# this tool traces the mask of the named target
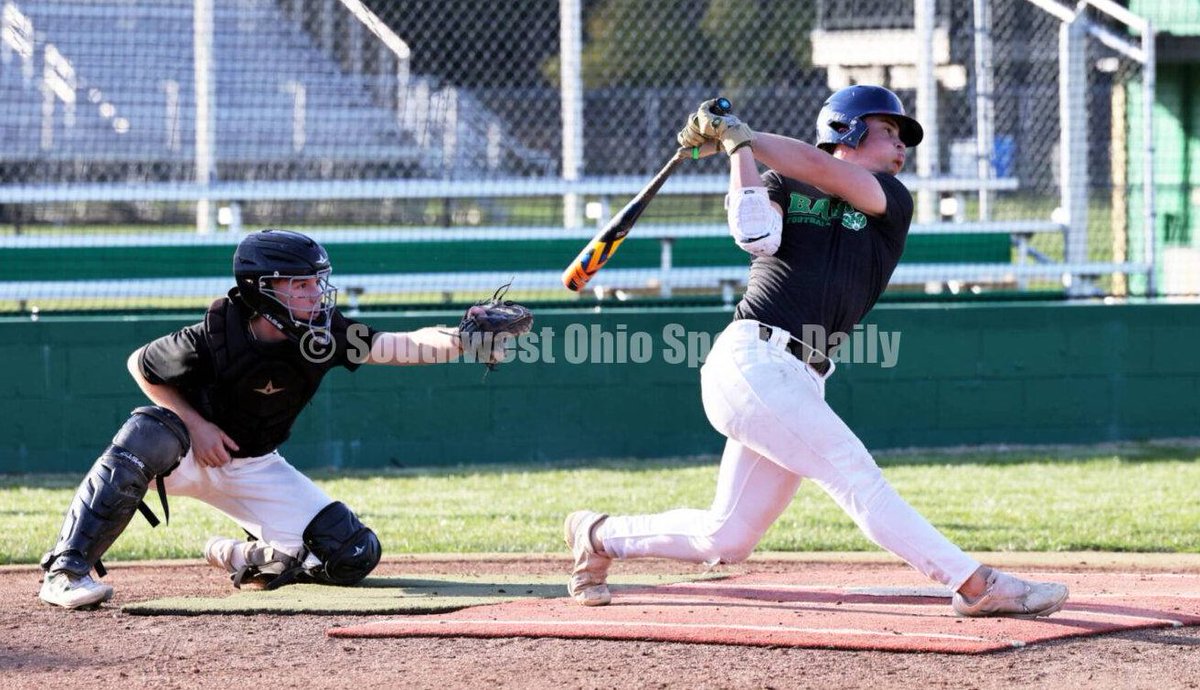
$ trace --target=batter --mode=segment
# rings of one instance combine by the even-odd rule
[[[817,146],[778,135],[753,132],[735,116],[714,116],[705,102],[678,135],[679,143],[709,154],[722,150],[729,155],[731,174],[727,204],[729,228],[735,243],[752,256],[748,286],[732,321],[716,341],[701,371],[703,405],[711,425],[728,438],[720,465],[715,500],[707,510],[680,509],[652,515],[612,516],[581,510],[568,516],[563,529],[576,561],[568,591],[582,605],[606,605],[612,600],[605,578],[612,559],[656,557],[711,564],[740,562],[748,557],[767,530],[791,502],[803,478],[814,482],[833,498],[870,539],[954,592],[952,606],[959,615],[1037,617],[1058,612],[1069,594],[1063,584],[1028,582],[981,564],[950,542],[895,492],[863,444],[824,400],[826,380],[835,372],[829,341],[850,331],[869,312],[888,283],[903,252],[913,210],[911,193],[894,177],[904,166],[908,149],[920,143],[924,132],[891,90],[857,84],[830,95],[817,118]],[[755,161],[770,168],[761,178]]]

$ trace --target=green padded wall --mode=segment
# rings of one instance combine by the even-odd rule
[[[871,448],[997,443],[1077,443],[1200,435],[1200,304],[1114,305],[1025,303],[976,305],[880,305],[867,324],[901,337],[897,367],[860,363],[841,364],[827,387],[831,403]],[[718,332],[730,319],[729,311],[714,309],[538,313],[535,331],[550,327],[555,335],[549,351],[555,362],[508,363],[484,380],[482,365],[463,363],[415,367],[365,366],[356,373],[334,371],[302,417],[283,453],[298,467],[367,467],[626,456],[653,457],[719,453],[723,440],[707,425],[700,402],[698,368],[664,362],[665,328],[674,324],[702,336]],[[141,397],[125,370],[125,357],[140,344],[197,319],[181,315],[132,318],[0,319],[0,351],[6,366],[0,389],[0,472],[84,471]],[[575,364],[567,360],[566,334],[594,327],[612,336],[645,333],[651,344],[647,363]],[[457,314],[364,316],[376,327],[396,331],[457,321]]]

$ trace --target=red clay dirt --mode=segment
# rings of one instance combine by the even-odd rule
[[[1073,594],[1067,606],[1055,615],[1034,620],[1004,619],[961,619],[953,614],[945,588],[924,586],[916,571],[876,573],[874,582],[835,584],[812,582],[812,572],[799,570],[789,573],[756,573],[715,580],[638,587],[617,591],[611,606],[584,609],[567,598],[525,599],[432,615],[379,616],[380,620],[330,629],[326,634],[340,638],[417,637],[536,637],[734,644],[753,646],[978,654],[1071,637],[1091,636],[1144,628],[1200,625],[1200,575],[1170,573],[1106,574],[1048,573],[1044,576],[1069,585]]]
[[[38,570],[21,566],[0,568],[0,688],[88,687],[155,688],[266,686],[288,688],[402,687],[423,688],[775,688],[796,687],[877,688],[901,686],[972,688],[1046,687],[1200,688],[1200,627],[1152,629],[1057,641],[983,655],[915,654],[665,642],[507,638],[336,639],[325,636],[326,628],[371,622],[370,616],[129,616],[118,609],[123,603],[180,595],[217,596],[230,591],[227,578],[198,562],[162,562],[150,564],[113,564],[107,581],[117,588],[115,599],[97,612],[67,612],[42,605],[36,597]],[[760,574],[803,572],[805,581],[849,585],[866,580],[908,582],[912,574],[894,562],[814,562],[757,557],[729,572]],[[410,574],[560,573],[569,566],[566,557],[470,559],[399,558],[383,562],[376,574],[395,576]],[[691,566],[659,560],[618,563],[621,573],[697,574]],[[1109,570],[1131,571],[1129,560],[1108,566],[1056,563],[1049,571],[1076,570],[1091,578]],[[1183,565],[1144,565],[1140,570],[1200,573],[1194,558]],[[1022,562],[1017,570],[1031,573],[1038,569]]]

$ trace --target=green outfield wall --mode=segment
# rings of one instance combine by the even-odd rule
[[[856,361],[841,364],[827,386],[830,403],[872,449],[970,444],[1086,443],[1200,435],[1200,304],[1071,305],[1027,303],[975,305],[881,305],[852,337]],[[335,370],[303,415],[283,452],[296,466],[357,468],[610,457],[655,457],[719,453],[723,440],[707,425],[700,402],[698,359],[706,343],[730,320],[730,311],[714,308],[587,312],[542,312],[535,323],[536,340],[525,341],[513,361],[484,379],[481,364],[463,363],[415,367],[365,366],[356,373]],[[125,358],[139,344],[198,319],[183,315],[118,318],[0,319],[0,349],[5,373],[0,388],[0,472],[84,471],[142,397],[125,371]],[[381,329],[404,330],[457,320],[455,314],[423,314],[361,317]],[[883,334],[899,345],[887,362]]]

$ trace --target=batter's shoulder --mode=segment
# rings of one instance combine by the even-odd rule
[[[873,174],[880,184],[884,192],[890,199],[894,196],[908,199],[911,205],[912,195],[908,187],[895,176],[887,172],[878,172]]]
[[[910,226],[914,209],[914,203],[912,195],[908,188],[896,177],[888,173],[875,173],[876,178],[880,185],[886,198],[886,209],[883,216],[892,231],[906,235]]]

